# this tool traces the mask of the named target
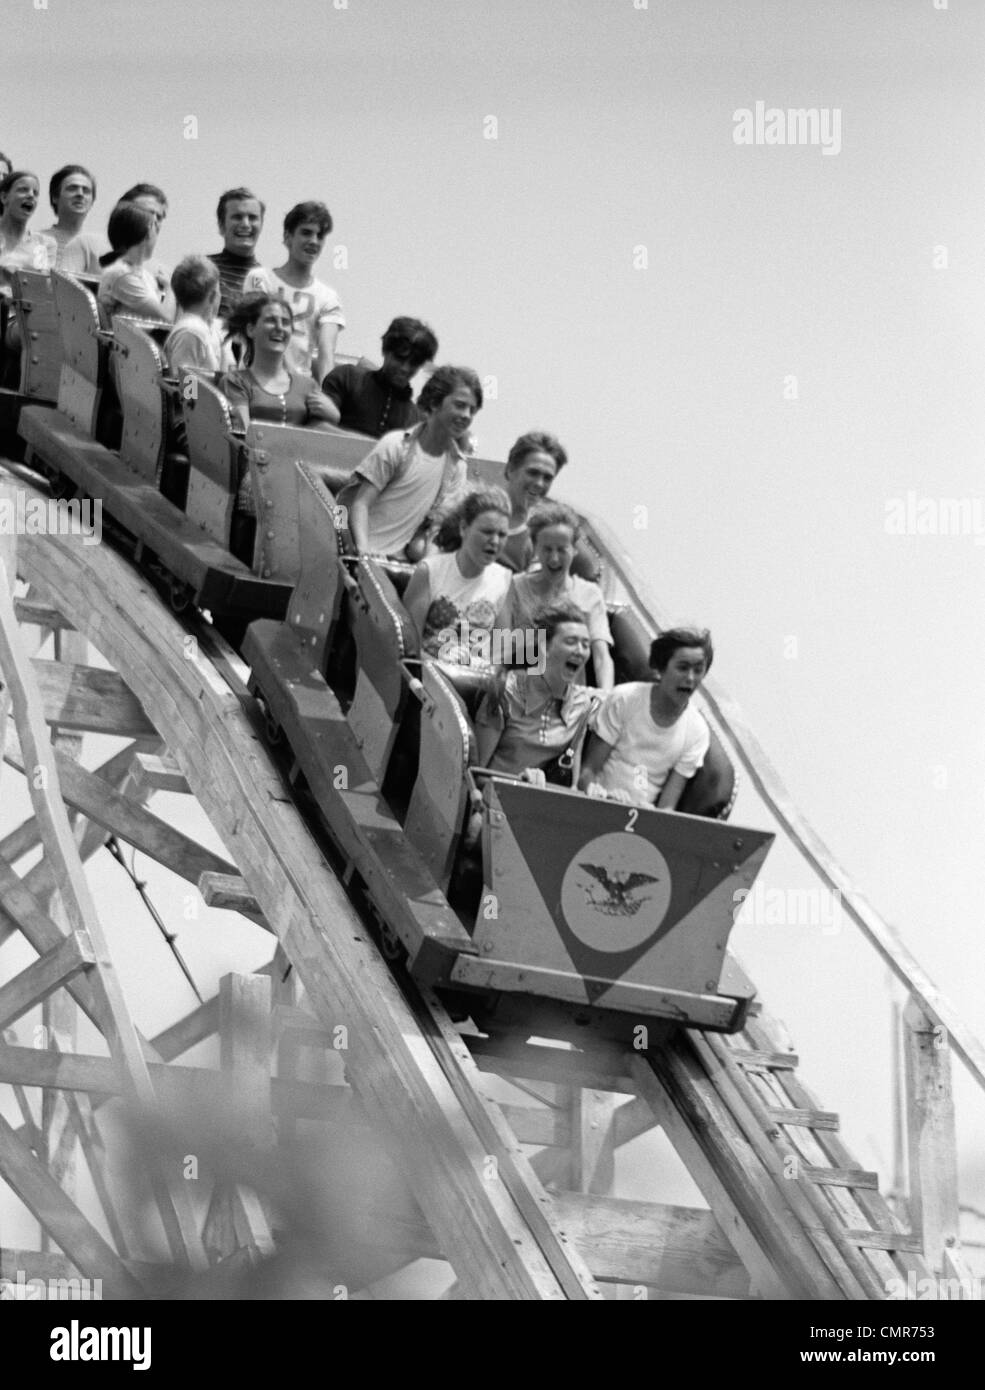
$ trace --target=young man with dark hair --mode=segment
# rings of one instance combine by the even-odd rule
[[[249,271],[258,266],[255,249],[263,224],[265,205],[249,188],[239,187],[225,191],[221,196],[217,206],[217,223],[224,240],[223,250],[208,256],[219,269],[221,285],[219,317],[224,322],[244,294],[244,282]]]
[[[712,664],[714,652],[709,631],[680,626],[666,631],[652,643],[649,661],[655,680],[628,683],[614,687],[598,714],[584,756],[580,785],[590,795],[669,810],[676,808],[688,782],[702,766],[710,744],[709,726],[690,702]]]
[[[288,253],[287,262],[273,270],[263,267],[250,270],[245,277],[244,293],[258,292],[275,295],[289,304],[293,312],[294,329],[287,362],[292,368],[319,381],[333,368],[336,338],[346,322],[336,290],[314,277],[313,270],[333,225],[331,214],[323,202],[305,201],[294,206],[285,217],[283,239]]]
[[[379,438],[388,431],[408,428],[420,420],[420,411],[412,398],[411,381],[417,371],[437,355],[439,341],[428,325],[414,318],[402,316],[392,320],[382,339],[383,362],[380,368],[351,364],[336,366],[323,381],[321,388],[337,409],[338,417],[335,422],[342,428]]]
[[[417,401],[425,420],[407,431],[396,430],[384,435],[358,467],[350,483],[339,494],[339,502],[348,507],[350,536],[356,551],[420,560],[432,519],[459,499],[466,486],[466,450],[471,422],[483,403],[481,382],[470,368],[443,366],[435,370],[423,388]]]
[[[99,257],[111,250],[108,239],[102,234],[82,231],[85,221],[92,208],[96,194],[95,179],[85,166],[70,164],[57,170],[49,182],[49,199],[57,220],[45,232],[54,239],[58,248],[55,268],[73,274],[100,275]]]

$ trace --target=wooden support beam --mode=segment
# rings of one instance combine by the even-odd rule
[[[271,1116],[271,1069],[273,1046],[271,1022],[271,978],[266,975],[228,974],[221,979],[219,990],[220,1065],[228,1087],[227,1100],[236,1126],[253,1148],[270,1151],[275,1139]],[[235,1227],[248,1237],[250,1248],[258,1258],[273,1254],[274,1242],[267,1218],[257,1193],[238,1183],[230,1192]]]
[[[585,1088],[574,1088],[572,1094],[571,1117],[572,1139],[571,1147],[572,1169],[571,1187],[576,1191],[598,1195],[611,1194],[614,1183],[614,1120],[615,1098],[611,1093]]]
[[[21,624],[32,625],[55,631],[74,630],[68,620],[49,604],[39,599],[27,595],[15,598],[14,605],[17,621]]]
[[[129,797],[111,787],[99,776],[87,770],[55,751],[55,764],[63,797],[68,804],[92,821],[196,886],[200,877],[208,871],[236,875],[235,866],[201,846]],[[22,755],[8,746],[4,759],[23,773],[24,763]]]
[[[942,1028],[934,1023],[911,997],[907,1002],[902,1015],[909,1181],[909,1210],[915,1233],[920,1237],[927,1262],[935,1272],[942,1270],[945,1251],[954,1251],[959,1245],[959,1209],[955,1122],[948,1037]]]
[[[580,1275],[583,1261],[567,1261],[567,1248],[548,1221],[537,1222],[505,1182],[489,1182],[482,1176],[487,1157],[506,1167],[514,1141],[487,1126],[481,1133],[448,1071],[458,1067],[448,1043],[417,1020],[359,923],[257,741],[248,695],[229,653],[203,629],[196,654],[183,652],[174,620],[108,547],[91,547],[84,556],[58,537],[46,537],[43,545],[27,539],[24,575],[98,644],[100,651],[125,677],[157,727],[161,728],[202,806],[237,862],[304,984],[312,1007],[325,1029],[344,1024],[349,1032],[346,1071],[376,1125],[396,1130],[404,1144],[404,1170],[468,1297],[479,1299],[552,1299],[587,1296]],[[568,1272],[559,1277],[558,1262],[568,1262]]]
[[[709,1211],[561,1191],[555,1197],[556,1210],[589,1261],[595,1277],[606,1282],[653,1287],[664,1291],[723,1298],[751,1298],[750,1276]]]
[[[122,1084],[111,1058],[0,1043],[0,1083],[64,1091],[83,1092],[98,1098],[122,1095]],[[272,1114],[333,1123],[367,1124],[366,1118],[348,1087],[278,1078],[269,1080]],[[150,1063],[150,1073],[162,1104],[169,1108],[221,1106],[228,1095],[228,1083],[221,1072],[208,1068]]]
[[[129,738],[157,738],[157,731],[147,718],[138,700],[116,673],[99,668],[33,658],[31,664],[41,697],[45,720],[64,729],[97,732]]]
[[[85,1157],[92,1183],[117,1250],[124,1259],[129,1255],[128,1241],[106,1178],[106,1151],[97,1128],[89,1097],[66,1091],[63,1095],[67,1111],[67,1124],[72,1129]]]
[[[187,780],[177,766],[168,756],[149,753],[138,753],[134,761],[133,778],[135,786],[151,791],[165,791],[187,794],[190,790]]]
[[[75,1196],[74,1129],[65,1099],[56,1093],[45,1092],[42,1097],[42,1129],[51,1174],[70,1198]],[[59,1045],[75,1051],[78,1032],[78,1009],[69,992],[64,989],[51,992],[42,1005],[42,1022],[47,1037]],[[61,662],[84,662],[89,654],[86,639],[78,631],[58,629],[53,634],[54,658]],[[55,724],[51,730],[52,745],[59,756],[75,764],[82,756],[83,734],[67,732]],[[50,909],[53,921],[63,931],[70,932],[69,920],[59,895],[54,895]],[[63,1123],[62,1139],[56,1148],[52,1140],[60,1117]],[[43,1250],[50,1247],[51,1237],[42,1229],[41,1242]],[[84,831],[77,823],[72,832],[80,838]],[[120,1253],[125,1253],[125,1247],[117,1246]]]
[[[198,876],[197,885],[205,903],[212,907],[236,911],[255,920],[261,919],[262,915],[259,905],[240,874],[235,872],[207,871]]]
[[[154,1094],[139,1038],[129,1014],[95,909],[61,798],[55,756],[45,727],[40,695],[29,662],[22,656],[10,593],[0,583],[0,664],[11,693],[12,707],[25,764],[39,773],[26,778],[33,806],[42,827],[45,850],[52,863],[61,899],[73,929],[89,935],[99,967],[92,972],[97,996],[103,1000],[109,1048],[126,1075],[131,1100],[142,1109],[154,1109]],[[176,1261],[204,1268],[206,1263],[188,1194],[176,1172],[166,1175],[151,1160],[151,1178],[169,1246]]]
[[[50,951],[27,967],[0,988],[0,1029],[11,1024],[68,982],[80,971],[90,967],[96,962],[88,937],[84,933],[72,932]]]
[[[120,1257],[85,1218],[50,1175],[40,1160],[29,1151],[4,1118],[0,1115],[0,1171],[4,1180],[84,1275],[102,1279],[105,1296],[116,1299],[133,1299],[142,1297],[141,1286],[126,1267]]]

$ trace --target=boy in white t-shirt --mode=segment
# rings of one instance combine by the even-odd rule
[[[710,744],[709,726],[690,702],[713,661],[713,647],[709,631],[683,627],[665,631],[651,646],[650,665],[656,674],[654,682],[635,682],[615,687],[600,710],[584,756],[579,786],[590,795],[669,810],[677,807],[688,781],[701,767]]]
[[[441,366],[430,375],[417,399],[425,420],[407,431],[392,431],[384,435],[356,469],[350,482],[339,492],[338,503],[348,508],[348,526],[354,552],[389,556],[416,561],[422,559],[428,535],[436,529],[441,516],[459,501],[466,488],[466,452],[471,424],[484,399],[478,375],[469,368]]]
[[[257,291],[278,296],[290,304],[294,317],[294,332],[287,356],[288,367],[321,382],[334,365],[334,350],[339,331],[346,326],[340,301],[334,289],[314,277],[313,270],[333,226],[331,214],[323,202],[307,201],[295,205],[284,219],[284,242],[288,252],[287,263],[275,269],[260,267],[248,271],[243,284],[244,294]]]
[[[182,370],[192,369],[199,372],[214,374],[233,364],[224,352],[219,325],[216,320],[221,292],[219,269],[205,256],[191,255],[185,257],[176,267],[171,277],[171,286],[180,312],[163,348],[171,376],[180,377]]]

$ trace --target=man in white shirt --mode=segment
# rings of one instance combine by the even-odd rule
[[[579,785],[590,795],[669,810],[676,808],[688,781],[702,766],[710,744],[710,731],[702,715],[689,703],[711,665],[714,653],[709,631],[683,627],[666,630],[651,646],[650,665],[656,676],[653,682],[634,682],[614,687],[599,713],[584,755]]]
[[[287,356],[288,367],[321,382],[334,365],[334,351],[337,338],[346,321],[335,289],[314,277],[313,268],[321,254],[333,224],[331,215],[323,202],[307,201],[294,206],[284,219],[284,242],[289,255],[285,264],[274,269],[258,267],[247,272],[243,287],[244,293],[261,292],[278,296],[290,304],[294,318],[294,330]]]
[[[72,274],[101,275],[100,256],[110,251],[110,243],[105,235],[83,231],[84,223],[92,209],[96,194],[96,184],[93,176],[83,165],[68,164],[59,169],[51,178],[49,184],[49,199],[56,218],[54,224],[45,233],[54,239],[58,248],[55,268]]]
[[[339,493],[339,502],[348,507],[348,522],[352,543],[357,552],[419,560],[425,548],[426,533],[436,528],[439,516],[459,499],[466,486],[466,450],[470,426],[483,401],[482,386],[475,372],[468,368],[445,366],[437,368],[422,388],[418,401],[425,420],[409,430],[386,433],[357,468],[350,483]]]

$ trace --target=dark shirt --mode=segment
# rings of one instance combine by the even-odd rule
[[[221,295],[218,317],[224,321],[228,319],[230,313],[242,298],[244,282],[248,271],[258,266],[260,262],[252,254],[247,258],[224,249],[220,252],[211,254],[207,257],[218,267],[220,273]]]
[[[424,418],[412,398],[411,386],[400,389],[395,388],[388,382],[381,369],[371,370],[352,364],[336,366],[324,379],[321,389],[340,409],[340,427],[378,438],[388,431],[408,428]]]

